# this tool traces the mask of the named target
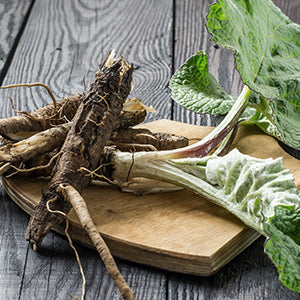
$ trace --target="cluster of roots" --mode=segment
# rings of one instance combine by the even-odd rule
[[[17,174],[27,176],[47,176],[49,181],[42,193],[41,199],[29,221],[26,236],[34,250],[38,249],[44,237],[53,226],[67,219],[67,213],[73,207],[82,225],[93,242],[109,272],[119,289],[124,299],[134,299],[134,295],[120,273],[108,248],[98,231],[89,214],[87,205],[81,195],[82,191],[91,183],[93,176],[85,176],[96,171],[101,163],[101,158],[108,148],[114,151],[142,151],[165,150],[180,148],[188,144],[188,140],[184,137],[163,133],[153,133],[146,129],[133,127],[143,122],[148,111],[153,111],[136,98],[127,100],[132,86],[132,78],[133,66],[128,64],[123,57],[115,58],[111,53],[96,73],[95,78],[87,92],[71,96],[57,101],[47,86],[41,83],[10,85],[2,88],[41,86],[47,90],[54,102],[33,112],[22,112],[16,111],[19,115],[8,118],[0,119],[0,131],[2,145],[0,149],[0,174],[4,176],[13,176]],[[101,179],[110,177],[102,174]]]

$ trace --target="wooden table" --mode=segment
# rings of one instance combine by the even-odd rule
[[[84,82],[90,83],[97,68],[110,49],[115,49],[135,65],[135,85],[132,95],[155,107],[158,113],[147,116],[147,121],[164,118],[195,124],[216,125],[217,120],[198,116],[181,108],[171,100],[168,82],[173,72],[191,55],[201,49],[208,53],[212,72],[227,91],[237,95],[240,89],[239,75],[233,71],[233,58],[231,52],[215,47],[210,41],[204,26],[210,0],[197,0],[181,1],[177,0],[151,1],[142,0],[104,1],[55,0],[51,1],[33,0],[0,0],[0,84],[25,83],[40,81],[49,85],[57,98],[83,91]],[[76,260],[67,240],[60,235],[50,232],[45,239],[39,253],[33,252],[25,240],[28,217],[1,189],[0,214],[0,299],[71,299],[67,292],[78,297],[81,295],[81,278]],[[221,270],[209,278],[173,273],[117,259],[117,263],[125,279],[135,292],[137,299],[298,299],[299,295],[288,290],[279,283],[276,270],[263,251],[264,238],[260,238]],[[87,281],[87,299],[120,299],[120,294],[110,278],[96,252],[83,246],[76,245],[81,258]],[[8,91],[14,102],[16,109],[30,111],[51,102],[46,93],[38,88],[21,88]],[[295,22],[300,22],[300,0],[274,0],[276,4]],[[13,115],[6,91],[1,91],[0,111],[3,117]]]

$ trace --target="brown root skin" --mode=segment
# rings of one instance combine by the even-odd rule
[[[142,151],[146,152],[153,151],[158,151],[158,149],[154,146],[150,144],[145,144],[127,143],[114,143],[110,144],[108,143],[109,146],[116,146],[117,149],[123,152],[138,152]]]
[[[55,114],[57,110],[57,102],[53,94],[50,89],[46,84],[38,82],[34,82],[36,83],[28,83],[14,84],[0,87],[2,88],[0,89],[6,89],[18,87],[34,87],[38,86],[43,88],[46,89],[53,102],[53,113]],[[27,113],[28,112],[24,113],[27,114]]]
[[[141,100],[137,98],[133,98],[126,100],[124,104],[123,105],[123,110],[128,111],[144,111],[149,112],[156,113],[156,110],[151,106],[152,107],[147,106],[141,102]]]
[[[80,93],[67,97],[57,102],[56,101],[32,112],[21,112],[14,110],[21,115],[0,119],[0,135],[7,139],[18,141],[31,136],[36,133],[47,129],[53,126],[65,123],[72,120],[80,104],[84,100],[84,95]],[[135,101],[135,98],[126,100],[129,106],[126,110],[122,111],[116,123],[115,128],[125,128],[139,124],[144,121],[147,112],[146,109],[142,109],[144,106],[141,102],[139,110],[134,110],[130,108],[131,101]],[[44,85],[40,83],[35,84],[13,85],[7,87],[27,86]],[[7,88],[6,86],[1,88]]]
[[[58,196],[57,193],[47,194],[43,194],[40,203],[36,206],[35,210],[40,212],[38,218],[30,218],[28,228],[33,221],[34,224],[33,230],[27,230],[25,235],[25,239],[29,242],[32,247],[34,251],[37,251],[40,246],[43,239],[53,226],[61,223],[65,219],[60,215],[54,214],[49,212],[46,205],[49,200],[58,199],[54,202],[49,204],[50,209],[64,212],[68,212],[71,208],[71,204],[69,202],[65,202],[62,198],[57,199]]]
[[[25,163],[22,163],[20,167],[17,167],[13,165],[9,164],[9,168],[5,172],[5,177],[9,177],[13,176],[17,174],[21,174],[24,176],[36,176],[47,177],[51,175],[53,169],[56,162],[58,158],[62,153],[57,151],[61,150],[57,148],[52,151],[40,156],[33,160],[30,160]],[[0,174],[2,174],[1,169],[0,170]]]
[[[66,123],[67,120],[71,120],[74,116],[79,105],[83,99],[83,94],[77,94],[77,95],[68,97],[61,100],[57,102],[56,113],[54,116],[53,114],[54,107],[53,103],[39,109],[35,111],[30,114],[32,117],[28,115],[20,115],[7,118],[0,119],[0,135],[6,138],[14,140],[19,140],[23,137],[33,135],[29,132],[36,132],[45,130],[55,125]]]
[[[65,139],[68,132],[71,127],[71,123],[65,123],[35,134],[25,139],[13,144],[11,141],[2,138],[4,145],[0,146],[0,175],[7,175],[3,174],[11,169],[9,168],[5,168],[1,169],[1,163],[11,162],[13,163],[12,168],[18,168],[17,164],[20,163],[24,164],[23,169],[28,169],[35,168],[39,166],[48,165],[48,163],[52,157],[51,153],[53,149],[60,147]],[[122,110],[119,117],[115,126],[115,130],[123,130],[128,127],[139,124],[138,122],[143,122],[145,115],[145,111],[126,111]],[[24,170],[20,171],[25,175],[34,174],[40,176],[49,176],[54,164],[46,168],[39,168],[34,172]],[[129,148],[125,148],[126,151],[129,151]],[[122,146],[123,150],[124,146]]]
[[[123,109],[120,114],[116,122],[115,129],[116,130],[123,128],[126,128],[134,126],[139,124],[143,122],[145,119],[147,113],[146,110],[136,111],[131,111],[125,110]],[[126,101],[130,101],[130,98],[129,100]]]
[[[34,247],[39,245],[50,228],[49,223],[54,226],[53,218],[49,216],[46,207],[47,201],[57,197],[58,200],[52,204],[61,206],[60,210],[67,214],[69,207],[65,202],[57,193],[57,188],[61,183],[70,184],[80,193],[90,183],[91,178],[78,170],[82,167],[93,171],[97,166],[104,147],[115,125],[117,118],[120,113],[122,106],[130,91],[132,78],[132,67],[125,71],[122,60],[116,60],[111,67],[104,67],[96,73],[96,77],[84,99],[81,103],[72,122],[72,126],[67,136],[61,149],[62,153],[59,158],[55,166],[51,180],[44,190],[42,196],[41,201],[30,220],[27,230],[26,237]]]
[[[126,152],[153,151],[168,150],[180,148],[186,146],[188,143],[188,139],[184,137],[172,134],[162,133],[152,133],[149,129],[135,128],[119,128],[118,130],[114,130],[110,137],[110,139],[105,146],[114,146],[118,150]],[[40,154],[27,161],[23,162],[22,169],[12,165],[4,169],[7,173],[4,174],[7,176],[12,174],[7,172],[9,169],[14,174],[18,174],[26,176],[50,176],[56,160],[53,159],[60,150],[60,146],[50,152],[45,152],[42,156],[40,150],[35,151]],[[54,134],[57,138],[60,133],[59,131]],[[63,135],[62,140],[65,139]],[[2,174],[0,168],[0,174]],[[1,147],[0,152],[1,154]]]
[[[9,139],[5,138],[0,135],[0,147],[4,146],[4,145],[13,143],[13,141]]]
[[[3,89],[19,87],[28,87],[41,86],[47,90],[53,101],[52,103],[46,106],[32,112],[18,111],[13,107],[13,100],[9,97],[11,101],[13,110],[20,115],[7,118],[0,119],[0,135],[5,138],[15,141],[18,141],[31,136],[37,132],[45,130],[53,126],[67,122],[72,120],[80,104],[86,95],[80,93],[76,95],[65,98],[57,102],[49,87],[42,83],[36,82],[38,83],[20,84],[14,84],[0,87],[0,89]],[[116,123],[115,128],[124,128],[138,124],[144,121],[147,111],[151,111],[154,112],[154,110],[145,106],[138,98],[133,98],[125,101],[123,110]]]
[[[156,150],[160,151],[161,150],[168,150],[180,148],[187,146],[189,141],[186,137],[181,136],[173,134],[163,133],[153,133],[149,130],[144,128],[129,128],[125,129],[121,129],[113,132],[111,136],[109,145],[114,145],[131,144],[140,145],[141,150],[136,151],[143,151],[143,145],[153,145],[148,149],[151,151]],[[129,151],[127,150],[122,150],[125,148],[118,148],[123,151]],[[147,148],[145,147],[146,152]]]
[[[0,163],[5,163],[9,162],[13,163],[24,162],[28,160],[33,159],[37,156],[50,151],[60,146],[63,142],[66,135],[70,128],[70,124],[66,123],[49,129],[45,131],[36,134],[26,139],[13,144],[7,144],[1,147],[0,148]]]
[[[50,104],[34,112],[23,115],[0,119],[0,146],[10,143],[13,141],[20,141],[34,135],[35,134],[48,129],[56,125],[65,123],[69,120],[72,120],[80,103],[84,97],[80,94],[63,99],[57,103],[58,110],[56,115],[50,115],[53,108],[53,104]],[[126,128],[140,124],[145,120],[146,114],[146,110],[138,111],[134,111],[122,110],[115,125],[115,130],[122,128]]]
[[[88,208],[83,198],[73,186],[69,185],[63,185],[61,184],[58,188],[58,193],[61,194],[66,201],[71,203],[73,208],[77,215],[79,219],[82,226],[89,236],[94,245],[98,252],[102,260],[105,265],[107,270],[111,277],[115,282],[120,291],[123,298],[130,300],[134,299],[134,295],[119,271],[117,266],[112,256],[110,251],[105,242],[98,231],[89,213]]]

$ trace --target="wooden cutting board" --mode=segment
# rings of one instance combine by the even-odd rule
[[[115,256],[128,260],[173,271],[204,276],[211,275],[251,244],[259,235],[254,231],[246,227],[235,217],[225,210],[186,190],[156,194],[149,194],[138,197],[132,194],[123,193],[111,186],[94,183],[85,190],[83,194],[95,224]],[[243,153],[262,158],[273,157],[283,157],[284,165],[291,170],[294,175],[297,189],[300,185],[300,162],[283,151],[276,141],[255,128],[240,128],[233,146],[237,148]],[[3,178],[5,189],[12,199],[30,215],[40,198],[42,190],[46,183],[45,179],[16,177],[10,178]],[[167,120],[160,120],[140,126],[150,129],[155,132],[161,131],[184,135],[192,140],[201,139],[210,132],[213,128],[195,126]],[[91,242],[81,227],[73,211],[68,214],[71,221],[70,233],[73,239],[88,246],[92,246]],[[53,228],[58,232],[63,234],[63,225]]]

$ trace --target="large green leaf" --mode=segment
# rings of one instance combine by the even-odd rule
[[[300,211],[299,207],[296,211],[294,206],[279,206],[276,209],[276,213],[274,217],[264,222],[264,227],[270,236],[265,245],[266,252],[276,265],[279,273],[281,282],[291,289],[300,293],[300,230],[299,232],[300,224]]]
[[[247,225],[267,236],[269,235],[263,231],[263,221],[274,217],[275,213],[275,208],[279,205],[291,206],[295,207],[300,205],[299,193],[295,186],[293,176],[289,170],[285,169],[281,158],[273,159],[260,159],[241,154],[236,148],[223,157],[211,156],[200,158],[171,160],[177,167],[194,176],[189,179],[195,187],[194,191],[201,194],[202,190],[206,193],[206,197],[217,204],[223,206],[244,221]],[[187,188],[192,188],[188,185]]]
[[[170,82],[170,87],[172,91],[172,98],[187,109],[203,114],[225,114],[229,112],[237,98],[229,96],[209,71],[207,63],[207,55],[201,51],[187,60],[176,72],[173,76]],[[254,115],[255,110],[251,108],[247,108],[242,117],[243,120],[248,119]]]
[[[172,98],[180,104],[189,109],[198,113],[217,114],[224,114],[228,112],[234,103],[235,99],[226,93],[211,73],[209,72],[207,64],[207,57],[204,52],[200,52],[188,59],[189,60],[179,68],[173,76],[170,82],[170,87],[172,90]]]
[[[218,0],[217,3],[211,6],[209,12],[207,19],[207,27],[212,36],[212,41],[221,46],[229,48],[235,51],[236,62],[237,68],[241,75],[243,81],[251,89],[270,101],[269,104],[272,109],[273,120],[283,139],[286,143],[295,148],[300,148],[300,26],[292,22],[269,0]]]

